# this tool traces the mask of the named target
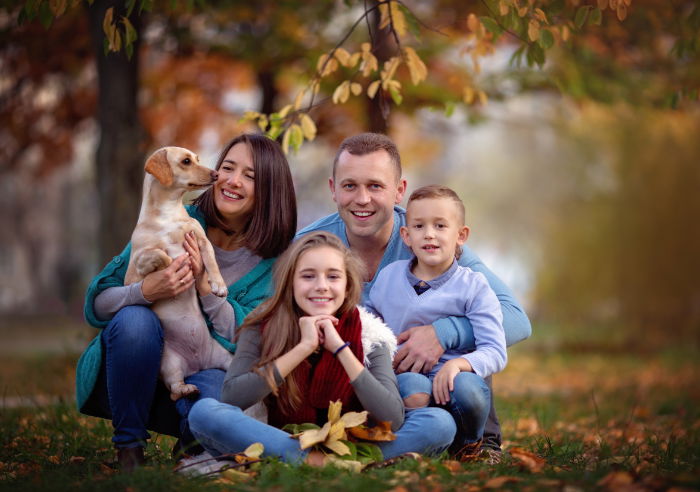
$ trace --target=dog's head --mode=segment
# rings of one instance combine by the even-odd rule
[[[198,156],[193,152],[184,148],[171,146],[162,148],[153,153],[146,162],[145,171],[154,176],[161,185],[167,188],[175,187],[190,190],[203,188],[212,184],[217,180],[218,172],[200,165]]]

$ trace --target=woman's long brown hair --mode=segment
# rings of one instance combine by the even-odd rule
[[[294,300],[293,283],[298,261],[302,254],[316,248],[329,247],[339,251],[343,256],[347,282],[344,301],[335,315],[339,317],[356,307],[362,297],[362,267],[359,261],[337,236],[325,231],[309,233],[295,241],[277,261],[274,270],[275,293],[248,316],[240,330],[239,334],[245,329],[257,327],[261,328],[261,357],[255,369],[263,375],[277,397],[280,409],[285,413],[298,409],[301,399],[293,370],[285,379],[285,384],[278,388],[274,379],[273,363],[276,359],[288,352],[300,342],[301,338],[299,324],[299,318],[304,315]]]
[[[250,219],[242,231],[235,231],[241,235],[241,241],[244,246],[263,258],[279,256],[288,246],[292,240],[296,230],[297,216],[295,190],[287,159],[278,143],[261,134],[241,134],[228,142],[219,155],[215,169],[219,169],[231,148],[240,142],[248,146],[252,156],[254,171],[254,198],[253,209]],[[227,231],[227,226],[215,206],[213,185],[193,201],[194,205],[200,209],[208,225]]]

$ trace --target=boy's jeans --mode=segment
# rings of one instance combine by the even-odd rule
[[[490,407],[490,391],[487,384],[482,378],[471,372],[459,372],[454,379],[454,389],[450,394],[450,402],[443,406],[452,415],[457,426],[457,432],[454,444],[451,449],[456,451],[460,449],[466,444],[470,444],[476,442],[482,438]],[[436,406],[432,396],[432,380],[420,373],[407,372],[396,375],[402,399],[417,393],[427,393],[430,397],[430,406]]]
[[[207,451],[214,456],[230,453],[242,452],[251,444],[258,442],[264,445],[264,456],[274,456],[291,463],[302,463],[309,450],[301,450],[297,439],[291,437],[287,432],[249,417],[238,407],[207,398],[197,401],[189,413],[189,422],[191,431]],[[453,440],[456,429],[455,423],[448,412],[438,408],[423,408],[407,411],[403,425],[396,433],[396,441],[376,443],[381,449],[385,459],[391,458],[407,452],[416,452],[424,454],[438,454],[447,448]]]

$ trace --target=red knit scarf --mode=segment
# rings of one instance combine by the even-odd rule
[[[329,403],[338,400],[342,402],[344,411],[359,406],[352,386],[343,366],[331,352],[322,348],[322,353],[314,368],[308,360],[302,361],[292,373],[300,392],[301,400],[300,407],[290,413],[283,413],[277,404],[269,409],[269,420],[271,424],[280,427],[289,423],[297,423],[316,422],[318,410],[328,409]],[[350,342],[349,348],[362,364],[364,356],[361,338],[362,328],[358,309],[355,308],[340,318],[336,329],[343,340]]]

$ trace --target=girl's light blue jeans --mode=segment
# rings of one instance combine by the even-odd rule
[[[458,450],[466,444],[474,443],[482,438],[490,407],[491,394],[487,384],[482,378],[472,372],[459,372],[454,379],[454,389],[450,394],[450,402],[443,406],[453,417],[457,427],[456,438],[451,449]],[[420,373],[407,372],[397,375],[400,393],[402,398],[418,393],[427,393],[430,397],[431,407],[436,405],[432,396],[432,380]]]
[[[230,453],[242,452],[251,444],[259,442],[264,445],[264,456],[276,457],[288,463],[302,463],[309,451],[299,449],[299,441],[286,432],[245,415],[240,408],[207,398],[194,403],[188,418],[191,431],[205,449],[214,456]],[[439,408],[421,408],[406,412],[403,426],[396,433],[396,440],[388,442],[377,442],[386,460],[407,452],[417,452],[423,454],[438,454],[446,449],[454,439],[456,428],[454,421],[448,412]]]

